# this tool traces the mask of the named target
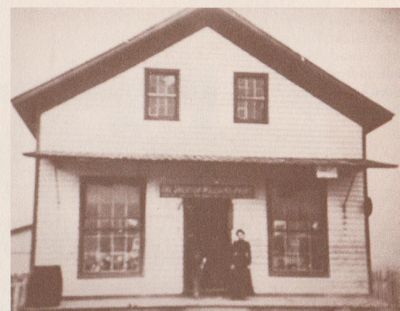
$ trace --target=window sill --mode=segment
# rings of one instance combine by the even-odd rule
[[[269,272],[269,276],[276,277],[295,277],[300,278],[298,277],[311,278],[328,278],[330,277],[329,272],[296,272],[292,271],[288,272],[281,271],[279,272],[270,270]]]
[[[234,123],[250,124],[254,124],[258,125],[263,124],[268,124],[268,121],[267,120],[257,121],[249,121],[236,119],[235,118]]]
[[[179,121],[179,118],[164,118],[154,117],[150,117],[146,116],[144,120],[147,121]]]
[[[143,272],[134,272],[136,273],[130,272],[113,272],[105,273],[107,272],[92,273],[88,273],[80,272],[78,275],[78,279],[88,279],[115,278],[121,278],[138,277],[142,277],[144,276]]]

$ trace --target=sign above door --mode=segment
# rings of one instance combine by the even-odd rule
[[[253,186],[247,185],[182,185],[162,184],[160,187],[160,197],[171,197],[194,198],[255,198],[255,191]]]

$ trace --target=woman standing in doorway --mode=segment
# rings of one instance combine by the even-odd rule
[[[232,299],[245,299],[246,297],[254,294],[250,272],[249,267],[251,263],[251,250],[250,243],[245,240],[245,233],[242,229],[236,230],[236,235],[238,239],[233,243],[232,248],[231,272],[230,293]]]

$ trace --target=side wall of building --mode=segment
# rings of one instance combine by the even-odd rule
[[[233,214],[234,230],[243,227],[251,244],[254,259],[251,267],[255,291],[261,294],[289,294],[293,293],[312,294],[366,294],[368,290],[368,283],[363,210],[362,174],[358,173],[353,183],[353,176],[343,176],[328,183],[328,216],[330,276],[325,278],[303,277],[290,278],[269,276],[268,262],[267,193],[266,180],[277,175],[277,171],[227,168],[206,170],[179,164],[169,165],[154,164],[150,166],[131,163],[119,164],[115,162],[103,163],[56,163],[46,160],[40,160],[40,171],[37,234],[36,265],[62,265],[65,296],[130,295],[153,294],[180,294],[183,290],[183,207],[181,198],[160,198],[159,185],[164,182],[186,183],[193,180],[206,183],[214,181],[253,185],[257,191],[254,199],[233,199]],[[79,188],[79,176],[96,176],[141,176],[147,179],[145,232],[144,277],[135,277],[78,279],[79,227]],[[349,189],[349,198],[345,208],[342,207]]]

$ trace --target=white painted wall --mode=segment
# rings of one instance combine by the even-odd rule
[[[362,154],[361,128],[356,124],[260,62],[212,30],[205,28],[114,78],[90,90],[43,114],[41,119],[40,146],[41,150],[64,152],[170,154],[291,157],[346,158],[360,158]],[[145,67],[180,69],[180,122],[144,120],[144,71]],[[263,72],[269,74],[269,124],[239,124],[233,122],[233,72]]]
[[[266,185],[266,177],[279,176],[279,171],[254,169],[233,167],[217,168],[202,166],[175,164],[166,165],[159,164],[145,165],[110,162],[105,164],[87,163],[73,163],[59,164],[56,169],[49,161],[41,160],[40,171],[39,206],[37,236],[36,265],[62,265],[65,296],[128,295],[153,294],[180,294],[183,289],[183,210],[181,198],[159,198],[159,184],[165,181],[187,183],[188,181],[200,183],[218,180],[223,183],[253,184],[256,189],[256,198],[251,200],[237,199],[233,200],[234,210],[234,231],[238,228],[243,228],[251,245],[254,259],[251,267],[255,291],[259,293],[348,294],[366,294],[368,290],[364,226],[362,203],[362,175],[359,174],[352,188],[346,211],[346,218],[344,222],[342,205],[351,179],[346,177],[328,182],[328,213],[330,264],[330,276],[326,278],[302,278],[270,277],[268,271],[268,256]],[[79,175],[122,176],[146,176],[147,181],[146,208],[146,235],[144,277],[126,278],[77,279],[78,264],[79,214]]]

